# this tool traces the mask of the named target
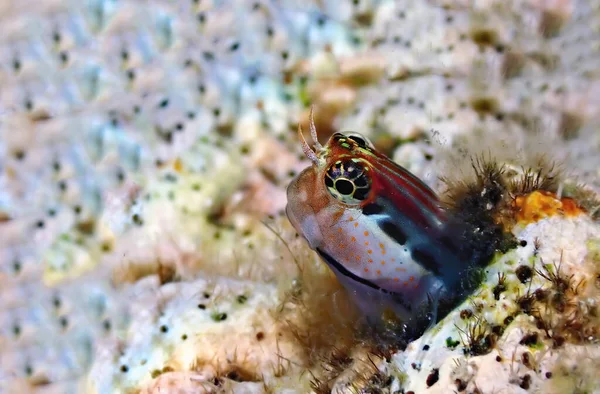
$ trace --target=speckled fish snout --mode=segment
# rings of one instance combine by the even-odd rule
[[[310,185],[316,183],[315,174],[312,168],[307,168],[298,175],[287,188],[287,197],[286,214],[292,224],[308,242],[313,251],[322,244],[323,240],[316,215],[324,206],[318,206],[318,200],[314,194],[314,189]]]

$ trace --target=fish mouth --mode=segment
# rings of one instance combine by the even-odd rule
[[[300,227],[295,215],[289,203],[287,204],[286,205],[285,211],[288,219],[294,228],[298,231],[299,231]]]
[[[301,215],[304,217],[300,220],[296,215],[297,209],[289,203],[286,206],[286,214],[288,219],[299,234],[303,236],[309,245],[311,249],[315,250],[323,244],[323,238],[316,217],[310,206],[303,207],[311,212]]]
[[[315,210],[319,208],[314,206],[314,202],[315,194],[318,194],[318,190],[314,187],[316,175],[311,166],[300,173],[287,187],[287,202],[285,210],[288,219],[298,233],[304,237],[313,250],[320,246],[323,242],[323,238]]]

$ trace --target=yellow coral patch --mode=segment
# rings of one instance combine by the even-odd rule
[[[178,173],[181,173],[183,169],[183,165],[181,160],[182,159],[178,158],[174,161],[173,166],[174,170]]]
[[[545,191],[535,191],[529,194],[517,197],[513,203],[516,210],[516,218],[518,222],[522,222],[529,223],[536,222],[544,218],[557,215],[568,216],[574,216],[585,213],[572,198],[564,198],[560,199],[553,193]]]

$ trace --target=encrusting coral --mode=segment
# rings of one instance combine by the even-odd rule
[[[354,0],[350,1],[177,1],[93,0],[81,1],[3,2],[0,6],[0,313],[0,391],[50,393],[254,392],[258,393],[587,392],[597,392],[600,241],[598,189],[599,45],[600,4],[595,0],[502,2]],[[382,152],[426,182],[469,230],[463,233],[464,247],[492,258],[478,269],[478,288],[417,340],[404,344],[393,329],[384,336],[359,324],[362,316],[328,267],[316,257],[285,217],[286,185],[308,165],[295,132],[299,123],[307,130],[311,103],[322,144],[335,132],[361,132]]]

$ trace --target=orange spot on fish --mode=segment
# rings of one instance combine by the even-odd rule
[[[340,226],[338,229],[339,234],[340,233],[344,232],[343,231],[343,230]]]
[[[354,225],[354,227],[358,227],[358,222],[355,222]]]
[[[357,261],[360,261],[361,259],[362,258],[358,255],[355,256]]]
[[[399,282],[399,278],[397,277],[396,277],[392,279],[396,282]]]
[[[404,283],[404,286],[408,286],[408,282],[406,280]]]
[[[365,245],[368,246],[369,244],[369,242],[367,241],[365,241]]]
[[[409,280],[412,281],[414,281],[414,276],[410,276]]]
[[[396,271],[405,272],[406,272],[406,269],[404,268],[396,268]]]
[[[351,239],[352,242],[356,242],[356,237],[352,236]]]
[[[381,265],[385,265],[386,264],[385,260],[382,260],[381,263]]]
[[[381,275],[381,270],[376,270],[376,273],[379,275]]]
[[[369,269],[368,268],[364,268],[364,272],[369,272]]]
[[[368,254],[372,254],[372,250],[370,248],[367,252]]]
[[[349,219],[349,221],[354,221],[354,220],[353,216],[350,216]]]
[[[368,259],[368,260],[369,263],[373,263],[373,260],[372,259]]]
[[[381,255],[385,255],[386,253],[385,249],[382,249],[381,253],[383,254]]]
[[[369,234],[368,230],[367,232],[366,230],[364,233],[364,236],[368,236]]]
[[[384,248],[384,244],[382,243],[379,244],[380,248],[384,249],[382,248]]]
[[[336,211],[333,216],[335,221],[336,222],[340,220],[344,213],[344,210],[342,209],[340,209]]]

